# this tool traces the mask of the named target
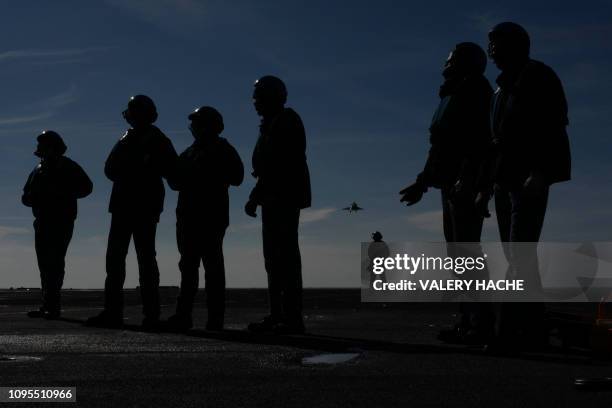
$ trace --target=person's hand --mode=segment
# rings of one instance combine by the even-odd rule
[[[460,179],[453,185],[450,196],[452,201],[457,204],[464,204],[468,202],[470,198],[471,193],[473,194],[470,188],[466,187],[465,183]]]
[[[256,213],[257,208],[257,204],[255,201],[249,200],[246,204],[244,209],[246,214],[251,217],[257,217],[257,211]]]
[[[540,173],[532,173],[527,179],[523,185],[525,193],[531,195],[539,195],[543,194],[548,184],[545,177]]]
[[[489,218],[491,215],[488,208],[488,204],[491,198],[490,192],[486,191],[480,191],[476,196],[474,204],[476,209],[477,213],[485,217],[485,218]]]
[[[423,198],[424,190],[421,184],[415,182],[407,187],[403,189],[398,193],[402,195],[400,202],[405,202],[407,206],[410,206],[417,203]]]

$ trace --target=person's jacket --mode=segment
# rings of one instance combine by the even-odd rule
[[[541,62],[530,60],[516,73],[503,72],[497,79],[499,87],[494,96],[491,109],[492,153],[491,182],[509,185],[521,185],[531,174],[536,173],[543,175],[549,184],[569,180],[571,176],[571,161],[569,139],[566,130],[568,123],[568,107],[561,82],[553,70]]]
[[[34,216],[38,219],[57,221],[77,219],[77,199],[84,198],[92,192],[93,185],[89,177],[79,165],[68,157],[62,156],[53,161],[46,160],[37,165],[29,176],[23,190],[22,203],[26,206],[31,207]]]
[[[136,216],[158,218],[162,211],[165,193],[162,177],[168,177],[176,170],[177,154],[170,140],[156,127],[151,126],[140,129],[129,129],[113,148],[106,161],[105,168],[105,174],[113,183],[109,209],[110,213],[125,213]]]
[[[261,205],[279,205],[303,209],[311,206],[311,191],[310,178],[306,155],[306,138],[303,124],[298,114],[292,108],[284,108],[278,115],[269,119],[263,119],[260,128],[260,134],[252,156],[253,176],[257,178],[257,182],[249,198]]]
[[[179,156],[178,166],[174,176],[168,179],[170,187],[179,192],[178,201],[176,211],[178,219],[182,218],[194,221],[204,221],[207,225],[225,227],[229,226],[229,199],[228,190],[230,185],[238,186],[242,183],[244,176],[244,168],[240,157],[235,149],[226,139],[218,137],[208,140],[197,140]]]
[[[445,188],[453,185],[460,179],[465,187],[473,189],[480,178],[483,162],[485,161],[490,139],[489,111],[491,98],[493,91],[487,79],[482,75],[472,75],[446,81],[440,90],[440,102],[432,120],[430,128],[430,149],[424,169],[417,178],[420,183],[427,187]]]

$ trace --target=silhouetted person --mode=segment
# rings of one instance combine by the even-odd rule
[[[287,92],[285,85],[280,79],[272,76],[265,76],[256,81],[253,94],[254,106],[261,119],[260,132],[252,157],[253,175],[258,180],[245,207],[245,213],[255,218],[257,206],[262,206],[262,219],[263,247],[268,283],[270,314],[260,322],[249,324],[249,330],[258,332],[265,331],[273,331],[280,334],[303,333],[304,329],[302,313],[302,282],[301,259],[298,238],[300,210],[311,206],[311,193],[309,172],[306,159],[306,140],[304,127],[299,116],[293,109],[285,107]]]
[[[385,282],[387,281],[384,271],[382,274],[375,274],[373,271],[373,263],[374,259],[379,257],[386,258],[390,256],[389,248],[385,241],[383,241],[383,236],[378,230],[371,235],[372,241],[368,247],[368,257],[370,260],[369,271],[370,269],[370,286],[371,288],[373,283],[376,279]]]
[[[489,114],[492,89],[484,74],[487,61],[486,53],[476,43],[464,42],[457,45],[448,57],[443,71],[444,81],[439,91],[440,103],[433,117],[430,129],[430,149],[425,166],[414,183],[401,191],[401,201],[410,206],[420,201],[424,193],[431,187],[440,188],[442,199],[444,236],[447,243],[464,242],[480,242],[484,216],[486,212],[486,201],[483,208],[476,207],[475,202],[481,180],[480,176],[486,159],[490,136]],[[485,341],[492,331],[492,317],[487,304],[462,303],[460,321],[453,330],[440,332],[440,337],[443,341],[476,343]],[[448,246],[449,256],[460,256],[456,251],[457,246],[452,244]]]
[[[40,272],[43,303],[39,310],[29,312],[28,317],[43,317],[49,319],[59,318],[61,310],[60,295],[65,273],[65,257],[73,234],[74,222],[77,216],[77,199],[84,198],[92,192],[92,182],[82,168],[75,162],[64,155],[67,148],[59,134],[48,129],[37,137],[38,145],[34,154],[40,158],[40,162],[30,174],[23,190],[22,203],[31,208],[34,216],[35,248]]]
[[[491,167],[488,176],[488,184],[495,187],[495,205],[501,240],[508,243],[504,248],[515,278],[528,280],[532,289],[541,288],[540,276],[537,272],[537,247],[546,213],[549,185],[570,179],[571,163],[568,136],[565,129],[568,124],[568,107],[561,82],[553,70],[541,62],[530,59],[530,38],[524,28],[515,23],[505,22],[494,27],[489,34],[489,55],[501,72],[496,81],[499,87],[493,100],[491,119],[492,135]],[[548,340],[543,321],[545,308],[543,303],[509,303],[503,305],[498,326],[500,341],[509,343],[545,344]],[[479,200],[487,201],[491,188],[480,193]],[[533,246],[512,245],[513,242],[532,242]]]
[[[223,241],[226,229],[229,224],[229,199],[228,190],[230,185],[239,186],[244,179],[244,167],[239,155],[226,139],[219,137],[224,128],[223,118],[215,108],[205,106],[196,110],[187,117],[191,120],[190,129],[195,139],[194,143],[180,155],[176,175],[168,179],[171,188],[179,191],[177,210],[177,243],[181,258],[179,264],[181,275],[180,295],[177,300],[176,314],[170,317],[168,321],[170,328],[176,330],[187,330],[193,326],[192,317],[193,304],[198,288],[200,262],[204,265],[206,296],[208,315],[207,330],[222,330],[224,317],[225,287],[225,275],[223,251]]]
[[[123,287],[126,275],[126,258],[131,238],[133,237],[139,269],[139,280],[144,314],[143,327],[154,330],[158,325],[160,310],[158,289],[159,285],[159,272],[156,260],[155,241],[157,224],[162,211],[165,193],[162,178],[170,176],[176,166],[177,156],[170,140],[154,125],[158,115],[153,101],[148,96],[136,95],[129,100],[127,109],[123,113],[124,118],[131,126],[113,148],[105,164],[105,174],[113,183],[109,209],[112,214],[106,257],[105,310],[98,315],[87,320],[89,325],[108,327],[117,327],[122,325],[123,313]]]

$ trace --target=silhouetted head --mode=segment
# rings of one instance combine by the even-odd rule
[[[191,122],[189,127],[195,139],[200,139],[218,136],[224,129],[224,124],[222,115],[214,108],[209,106],[203,106],[198,108],[187,117]]]
[[[136,95],[131,97],[128,103],[127,109],[123,111],[123,116],[128,123],[133,127],[136,128],[150,125],[156,121],[158,116],[155,104],[151,98],[145,95]]]
[[[262,77],[256,81],[254,85],[253,100],[254,106],[257,112],[261,116],[270,116],[282,110],[287,100],[287,90],[283,81],[277,77],[268,75]]]
[[[378,230],[371,235],[372,239],[376,242],[381,242],[383,237],[383,236]]]
[[[66,152],[67,148],[63,140],[60,135],[56,132],[51,130],[44,130],[37,138],[37,148],[34,154],[44,160],[47,160],[57,158],[61,156]]]
[[[444,67],[443,74],[445,78],[463,77],[467,76],[484,74],[487,62],[487,56],[484,50],[477,44],[470,42],[463,42],[456,45],[449,55]]]
[[[512,22],[503,22],[493,27],[488,34],[489,41],[488,50],[489,57],[493,60],[497,67],[503,71],[509,69],[522,65],[529,58],[530,48],[530,39],[526,30],[521,26]]]

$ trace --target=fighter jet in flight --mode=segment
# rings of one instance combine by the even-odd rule
[[[356,212],[364,209],[358,206],[356,202],[354,202],[348,207],[341,209],[347,211],[350,213]]]

